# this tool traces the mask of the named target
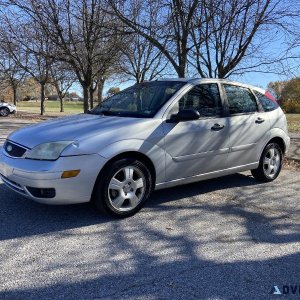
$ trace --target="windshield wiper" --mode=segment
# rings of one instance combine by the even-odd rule
[[[99,111],[99,115],[100,114],[107,116],[114,116],[118,115],[118,112],[116,112],[105,110],[101,110],[103,111]]]
[[[132,112],[124,111],[113,111],[105,110],[102,110],[98,111],[91,111],[87,113],[91,114],[107,116],[128,117],[141,118],[147,118],[152,117],[147,114],[143,113]]]
[[[91,110],[87,111],[87,114],[100,115],[116,115],[116,113],[114,112],[104,110],[102,111],[98,111]]]

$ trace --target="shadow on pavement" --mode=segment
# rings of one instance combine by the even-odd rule
[[[28,236],[91,225],[98,224],[105,222],[114,222],[114,219],[100,214],[89,203],[83,204],[73,205],[55,206],[40,204],[15,193],[7,188],[4,184],[0,184],[0,225],[2,229],[0,232],[0,241],[17,237]],[[174,201],[184,198],[200,195],[208,192],[225,189],[233,187],[249,186],[259,184],[252,177],[239,174],[235,174],[226,177],[210,180],[164,190],[156,191],[145,206],[148,207],[153,207],[158,210],[165,209],[158,205],[165,202]]]
[[[257,185],[253,178],[241,174],[237,174],[221,178],[156,192],[140,214],[130,219],[116,221],[99,215],[88,205],[80,205],[64,207],[54,207],[37,204],[18,196],[13,197],[11,192],[0,184],[0,218],[1,226],[0,241],[19,237],[43,234],[82,226],[108,224],[111,233],[107,242],[108,253],[99,251],[99,256],[87,261],[75,261],[82,255],[80,247],[76,248],[71,260],[64,266],[52,264],[42,271],[46,274],[54,269],[77,265],[84,279],[68,278],[49,285],[9,290],[0,293],[0,298],[15,299],[158,299],[267,299],[271,297],[270,291],[275,284],[281,289],[282,285],[299,285],[300,263],[300,254],[291,252],[280,256],[267,254],[265,259],[260,258],[261,244],[267,249],[270,245],[300,242],[299,229],[299,218],[295,224],[280,222],[296,215],[289,207],[276,213],[269,210],[267,205],[259,207],[252,201],[258,195],[252,195],[248,188],[256,184],[258,194],[265,192],[269,187],[265,185]],[[221,218],[225,216],[228,223],[237,220],[236,226],[241,226],[244,230],[237,239],[216,241],[207,234],[203,237],[201,230],[194,230],[192,235],[188,235],[189,218],[195,218],[193,214],[181,214],[177,201],[218,190],[221,198],[225,190],[232,187],[239,187],[237,197],[234,196],[221,202],[194,201],[193,205],[183,208],[188,211],[192,209],[198,214],[199,222],[204,215],[215,214]],[[247,256],[247,259],[234,259],[235,253],[230,252],[231,260],[226,261],[227,257],[209,258],[214,245],[215,251],[219,251],[220,244],[239,255],[253,247],[255,257]],[[177,227],[185,229],[177,233],[152,226],[163,212],[172,219],[173,213],[177,213],[175,223]],[[113,255],[124,253],[124,259],[112,260]],[[279,234],[277,230],[289,230],[289,234]],[[107,270],[99,275],[96,271],[102,269]],[[217,223],[218,231],[223,226]],[[264,204],[269,203],[264,198]]]
[[[269,299],[272,287],[276,284],[282,292],[282,285],[295,285],[299,283],[299,274],[300,270],[299,261],[300,257],[299,253],[264,260],[258,259],[229,262],[218,262],[201,258],[197,254],[197,244],[183,235],[172,237],[150,230],[145,226],[141,229],[153,243],[158,243],[162,239],[168,242],[169,246],[175,248],[183,258],[170,257],[168,261],[162,262],[155,253],[148,252],[140,250],[135,244],[127,240],[122,226],[114,226],[117,233],[110,245],[112,253],[130,252],[134,266],[126,271],[126,260],[114,261],[114,270],[103,275],[74,282],[72,278],[67,278],[49,286],[11,290],[0,293],[0,297],[6,299]],[[96,267],[100,269],[101,265],[96,262],[82,266],[86,275],[94,272]],[[51,266],[58,269],[63,266]],[[104,257],[104,262],[109,258]],[[78,260],[79,269],[81,267]]]

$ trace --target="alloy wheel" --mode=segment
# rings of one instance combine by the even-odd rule
[[[9,115],[9,113],[8,109],[4,108],[2,109],[0,109],[0,116],[5,117]]]
[[[137,168],[133,166],[126,166],[117,171],[113,176],[109,183],[108,188],[108,198],[110,203],[115,210],[120,211],[129,211],[135,209],[142,200],[145,192],[146,182],[145,178],[142,172]]]
[[[269,148],[265,155],[263,162],[263,168],[265,175],[269,177],[270,178],[274,178],[277,174],[278,170],[280,169],[281,161],[281,157],[279,152],[277,148]]]

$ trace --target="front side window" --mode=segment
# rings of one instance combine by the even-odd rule
[[[258,99],[262,106],[265,112],[271,111],[274,110],[279,107],[278,103],[276,101],[272,96],[267,94],[265,95],[255,90],[254,89],[254,93]]]
[[[256,100],[254,96],[250,91],[249,89],[243,87],[225,84],[224,83],[224,87],[226,92],[230,114],[249,113],[255,112],[258,110]]]
[[[153,82],[148,82],[135,85],[107,99],[101,103],[90,112],[92,114],[99,114],[126,117],[153,117],[164,104],[182,87],[187,83],[182,82],[172,81],[155,81]]]
[[[212,84],[204,84],[198,85],[193,88],[181,98],[173,109],[171,113],[175,113],[181,110],[186,109],[196,109],[200,113],[200,117],[210,117],[217,116],[221,115],[222,111],[222,105],[218,87],[218,85],[214,83]]]

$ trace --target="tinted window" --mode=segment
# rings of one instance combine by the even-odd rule
[[[93,114],[99,114],[128,117],[153,117],[164,104],[185,84],[184,82],[168,81],[156,81],[152,82],[148,82],[135,85],[107,99],[101,103],[90,112]]]
[[[222,106],[219,92],[217,84],[202,84],[197,86],[196,86],[186,94],[179,100],[179,110],[188,109],[193,108],[199,111],[201,117],[207,117],[220,115],[222,111]]]
[[[279,107],[275,99],[273,100],[270,98],[269,98],[263,94],[257,91],[254,91],[254,93],[258,99],[262,106],[265,112],[266,111],[271,111]]]
[[[246,88],[237,86],[229,85],[224,84],[225,91],[226,91],[230,114],[247,113],[256,112],[257,110],[257,105],[256,100],[252,93]]]

